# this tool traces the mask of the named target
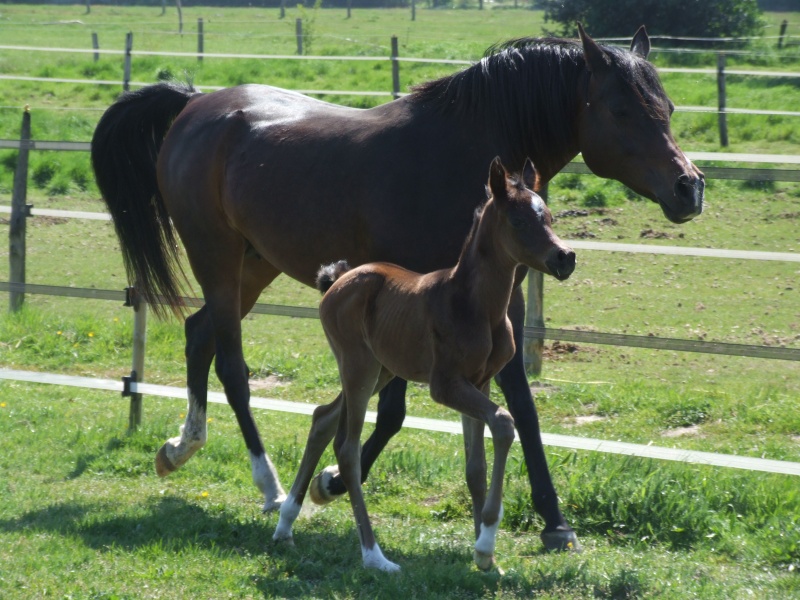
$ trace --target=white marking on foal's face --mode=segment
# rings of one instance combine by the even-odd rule
[[[531,192],[531,207],[539,219],[544,220],[545,216],[546,206],[543,200],[537,193]]]

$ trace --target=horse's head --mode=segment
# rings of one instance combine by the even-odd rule
[[[551,212],[540,196],[534,192],[537,175],[532,162],[528,158],[520,176],[514,176],[507,173],[499,158],[495,158],[490,167],[489,182],[488,187],[491,199],[498,213],[496,236],[510,257],[519,263],[553,276],[560,280],[566,280],[574,270],[576,261],[575,252],[555,234],[551,227]]]
[[[669,221],[683,223],[699,215],[703,211],[704,176],[679,148],[670,130],[670,118],[674,108],[663,88],[653,65],[646,60],[651,44],[643,25],[634,37],[629,52],[618,48],[600,47],[578,24],[586,65],[589,72],[588,83],[582,92],[579,137],[580,150],[588,167],[599,176],[619,180],[636,192],[658,203]]]

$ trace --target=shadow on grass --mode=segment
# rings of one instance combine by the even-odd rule
[[[363,569],[357,536],[352,525],[334,527],[327,518],[298,521],[294,546],[271,541],[276,519],[267,517],[244,521],[214,508],[204,508],[179,498],[163,497],[141,505],[134,514],[119,515],[106,503],[63,502],[25,513],[16,518],[0,520],[0,533],[44,532],[70,538],[79,538],[88,547],[98,552],[123,551],[134,553],[141,552],[149,556],[203,553],[231,560],[242,557],[250,583],[265,597],[336,597],[363,598],[417,596],[424,590],[426,598],[481,597],[488,591],[508,586],[530,588],[531,582],[519,576],[501,578],[496,574],[478,572],[472,564],[471,545],[428,548],[415,544],[409,552],[391,546],[391,529],[383,528],[384,551],[390,559],[401,564],[403,572],[391,575]]]

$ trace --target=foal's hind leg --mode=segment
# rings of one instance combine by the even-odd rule
[[[390,380],[383,386],[379,383],[379,399],[377,409],[377,417],[374,431],[363,445],[361,453],[361,483],[365,482],[375,461],[390,439],[401,430],[405,414],[405,396],[407,385],[406,380],[390,376]],[[314,503],[321,505],[326,504],[345,494],[347,490],[342,479],[337,464],[325,468],[314,478],[311,488],[311,498]]]
[[[345,419],[340,419],[340,428],[345,428],[344,440],[340,446],[335,444],[337,458],[342,477],[348,492],[360,541],[364,566],[390,572],[399,571],[400,566],[385,558],[374,536],[364,498],[361,483],[360,438],[368,401],[379,381],[382,369],[368,348],[346,348],[346,356],[338,357],[346,405]]]

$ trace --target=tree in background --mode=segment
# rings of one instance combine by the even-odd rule
[[[758,35],[762,26],[761,12],[757,0],[536,0],[536,6],[545,10],[545,21],[560,24],[560,33],[569,36],[576,36],[576,22],[580,21],[593,37],[630,36],[640,25],[645,24],[649,34],[689,37],[738,37]]]

